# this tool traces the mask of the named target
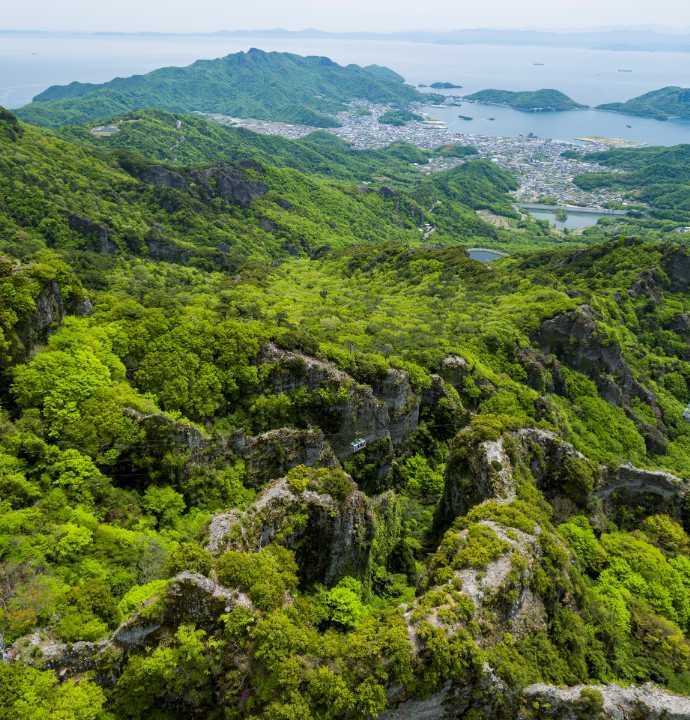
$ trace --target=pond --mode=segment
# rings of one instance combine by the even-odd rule
[[[471,248],[467,250],[468,256],[472,259],[485,263],[489,263],[508,256],[507,253],[485,248]]]
[[[572,230],[583,229],[595,225],[600,218],[611,217],[611,214],[591,212],[580,212],[573,210],[567,210],[567,217],[565,221],[561,221],[556,218],[557,211],[542,208],[538,209],[529,208],[528,212],[535,220],[545,220],[555,227],[561,229],[566,228]]]

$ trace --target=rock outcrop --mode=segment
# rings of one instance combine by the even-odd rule
[[[595,720],[686,720],[690,717],[690,698],[674,695],[652,685],[648,684],[641,687],[621,687],[617,685],[599,686],[579,686],[567,688],[561,688],[545,685],[533,685],[524,690],[524,705],[518,716],[520,720],[580,720],[585,717]]]
[[[411,387],[408,374],[402,370],[390,369],[370,386],[357,383],[352,377],[333,364],[298,352],[287,351],[269,343],[262,350],[257,360],[259,364],[271,366],[267,381],[270,390],[275,393],[290,392],[303,388],[313,392],[320,389],[332,390],[335,394],[331,402],[319,412],[314,410],[310,419],[325,430],[329,442],[339,459],[343,460],[352,454],[352,442],[358,438],[364,438],[371,444],[381,440],[388,440],[398,445],[417,429],[421,400]]]
[[[563,313],[543,322],[534,339],[544,356],[553,355],[562,363],[590,377],[596,384],[600,394],[607,402],[623,408],[628,416],[636,422],[650,452],[664,452],[667,444],[661,410],[654,394],[638,381],[624,357],[620,345],[603,334],[598,325],[599,315],[590,305],[583,305],[570,312]],[[638,416],[633,409],[634,399],[646,404],[656,420],[653,425]]]
[[[285,478],[274,481],[259,496],[246,512],[232,511],[216,515],[210,523],[208,549],[216,554],[230,549],[256,552],[270,543],[278,542],[294,550],[302,581],[307,583],[318,582],[333,585],[346,575],[363,578],[367,571],[375,528],[374,503],[358,490],[352,479],[340,470],[328,471],[324,470],[311,475],[303,490]]]
[[[301,430],[290,428],[277,429],[254,437],[239,431],[229,435],[209,435],[192,423],[177,420],[164,413],[144,414],[130,408],[125,411],[128,416],[135,420],[144,431],[144,436],[140,442],[124,451],[118,465],[118,471],[130,478],[146,474],[152,465],[156,466],[167,453],[178,457],[183,468],[182,472],[188,477],[199,474],[212,467],[225,465],[241,459],[246,463],[246,483],[258,488],[273,478],[282,476],[290,469],[298,465],[321,467],[338,467],[339,463],[330,445],[320,430]]]
[[[464,447],[456,447],[451,453],[446,469],[444,494],[437,513],[437,526],[446,527],[457,517],[465,514],[474,506],[488,499],[499,499],[505,502],[511,501],[515,496],[515,489],[512,464],[506,452],[504,439],[500,438],[494,441],[484,441],[469,453]]]
[[[170,580],[164,590],[143,603],[140,609],[122,623],[109,638],[96,642],[59,643],[52,638],[36,633],[18,639],[4,656],[7,662],[20,662],[42,668],[53,669],[62,677],[74,676],[89,671],[103,672],[112,671],[112,664],[121,665],[122,654],[142,648],[155,641],[163,635],[170,634],[182,623],[192,623],[198,627],[210,629],[217,626],[219,616],[237,607],[253,608],[250,599],[241,592],[223,587],[206,577],[195,573],[183,572]]]
[[[24,316],[15,327],[15,333],[21,345],[13,354],[13,362],[22,362],[31,357],[37,347],[45,343],[50,333],[56,329],[62,322],[66,313],[65,305],[59,284],[54,279],[44,282],[35,300],[35,309],[30,313]]]
[[[119,248],[112,238],[112,230],[104,224],[71,213],[68,217],[68,222],[69,226],[73,231],[89,240],[89,248],[97,252],[110,255],[116,253]]]
[[[260,167],[255,164],[250,168],[244,168],[225,163],[221,163],[204,169],[172,169],[162,165],[125,163],[125,169],[143,182],[156,187],[185,191],[203,201],[219,198],[243,208],[248,208],[252,202],[265,194],[269,190],[265,184],[248,178],[245,169],[260,171]]]
[[[603,511],[614,518],[619,508],[627,506],[633,508],[641,515],[648,515],[660,513],[668,514],[678,520],[683,520],[684,499],[690,496],[690,480],[682,479],[666,472],[640,469],[628,464],[614,468],[602,468],[598,484],[593,494],[601,503]]]
[[[665,255],[662,262],[663,267],[670,281],[670,290],[673,292],[687,292],[690,287],[690,253],[686,246],[680,246],[669,250]]]

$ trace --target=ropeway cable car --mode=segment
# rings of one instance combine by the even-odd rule
[[[367,439],[359,438],[354,440],[351,444],[352,452],[356,453],[366,448],[367,444]]]

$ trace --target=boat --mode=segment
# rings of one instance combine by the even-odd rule
[[[632,125],[628,124],[626,124],[626,128],[630,129],[631,127],[632,129]]]
[[[495,121],[495,118],[493,117],[489,117],[488,120],[491,121]]]
[[[472,121],[473,119],[473,117],[460,114],[459,116],[458,114],[458,118],[467,121]]]
[[[622,68],[623,69],[618,69],[618,72],[621,73],[631,73],[633,72],[632,69],[628,69]]]
[[[544,66],[544,63],[542,62],[534,62],[533,65],[539,67]]]

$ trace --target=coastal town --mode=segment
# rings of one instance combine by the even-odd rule
[[[400,125],[391,125],[379,122],[379,117],[392,108],[380,105],[359,103],[338,115],[340,127],[326,129],[358,149],[375,149],[402,142],[430,149],[447,144],[459,144],[475,147],[480,157],[488,159],[514,174],[519,179],[519,188],[514,194],[517,203],[538,203],[546,201],[561,206],[575,206],[599,209],[624,206],[626,202],[622,194],[608,188],[587,192],[575,186],[573,179],[579,175],[603,170],[600,165],[580,158],[563,157],[563,153],[575,150],[593,152],[608,150],[616,141],[604,138],[586,138],[577,143],[540,138],[532,134],[513,137],[491,136],[453,130],[444,122],[433,118],[433,107],[413,108],[425,119]],[[234,118],[217,114],[208,114],[209,118],[221,124],[245,128],[261,134],[277,135],[291,139],[300,139],[314,132],[314,127],[259,120]],[[422,173],[440,172],[466,162],[468,158],[437,156],[417,168]]]

